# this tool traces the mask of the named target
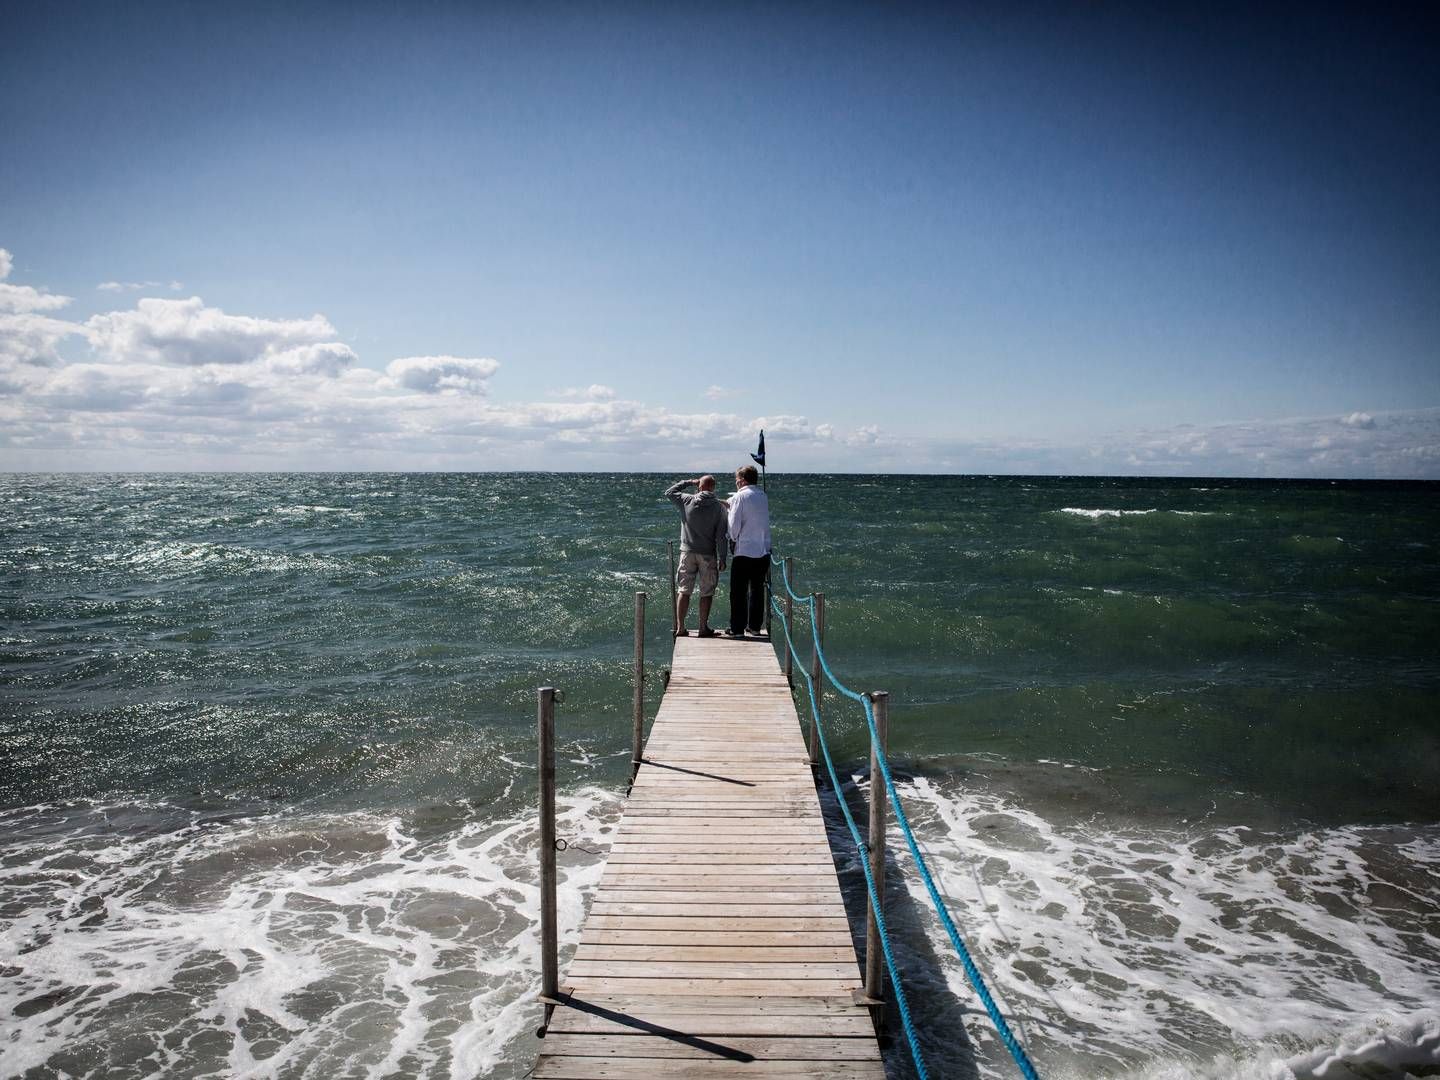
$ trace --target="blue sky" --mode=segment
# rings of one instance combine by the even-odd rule
[[[0,428],[0,468],[724,468],[742,457],[763,425],[776,469],[1440,477],[1440,78],[1440,36],[1422,11],[1179,9],[1160,15],[1122,6],[690,5],[135,5],[10,5],[0,46]]]

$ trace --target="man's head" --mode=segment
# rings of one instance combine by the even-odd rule
[[[753,465],[747,464],[738,469],[735,474],[737,486],[747,486],[757,484],[759,476],[757,468]]]
[[[708,474],[699,478],[698,485],[698,490],[702,492],[715,490],[716,484],[715,478]]]

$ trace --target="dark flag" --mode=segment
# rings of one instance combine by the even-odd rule
[[[763,468],[765,465],[765,445],[763,429],[762,429],[759,436],[759,443],[757,451],[750,455],[755,462]]]

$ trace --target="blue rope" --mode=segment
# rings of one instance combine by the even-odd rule
[[[820,643],[814,605],[810,609],[810,620],[816,655],[825,675],[838,691],[863,706],[872,744],[897,821],[938,915],[956,951],[968,979],[983,1004],[1002,1041],[1011,1054],[1026,1080],[1038,1080],[1038,1076],[1027,1055],[1012,1033],[961,938],[936,887],[926,864],[918,848],[893,781],[886,756],[880,742],[869,699],[842,684],[831,671]]]
[[[883,905],[878,898],[877,888],[866,852],[866,845],[841,790],[841,786],[821,723],[813,679],[796,653],[789,623],[778,603],[771,597],[772,612],[778,615],[785,634],[786,645],[805,679],[812,712],[816,720],[816,732],[837,801],[858,851],[869,897],[875,917],[885,962],[889,973],[904,1031],[920,1080],[928,1078],[896,963],[891,948],[883,913]]]
[[[785,560],[781,559],[780,564],[782,579],[785,589],[792,601],[810,605],[813,611],[814,601],[814,596],[801,596],[795,593],[788,579],[788,573],[786,567]]]

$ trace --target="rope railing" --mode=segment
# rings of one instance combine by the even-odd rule
[[[877,729],[870,698],[842,684],[832,671],[825,656],[817,624],[814,596],[802,597],[795,593],[788,578],[784,559],[780,561],[782,583],[792,602],[808,604],[815,654],[825,677],[841,694],[863,706],[872,747],[895,818],[932,903],[970,983],[984,1007],[1001,1040],[1027,1080],[1038,1080],[1038,1074],[1006,1022],[953,922],[914,837],[890,771],[889,764]],[[926,1076],[886,934],[867,859],[862,859],[866,880],[898,1006],[915,1063],[921,1077]],[[814,680],[802,667],[819,741],[844,816],[858,848],[863,851],[865,847],[843,797],[825,738],[823,724],[816,702]],[[792,631],[783,611],[772,595],[770,603],[781,622],[789,651],[796,659]],[[875,783],[871,776],[871,797],[876,798]]]
[[[884,921],[883,906],[878,897],[877,886],[867,858],[859,860],[864,874],[868,896],[879,928],[885,963],[890,975],[902,1024],[919,1076],[924,1080],[928,1075],[924,1065],[908,1004],[893,955]],[[858,850],[864,851],[865,845],[858,826],[844,798],[840,794],[841,786],[822,726],[817,729],[821,751],[844,819]],[[772,595],[770,602],[773,612],[779,615],[788,650],[794,655],[795,648],[789,622]],[[812,710],[816,712],[814,681],[801,665],[800,670],[805,679]]]

